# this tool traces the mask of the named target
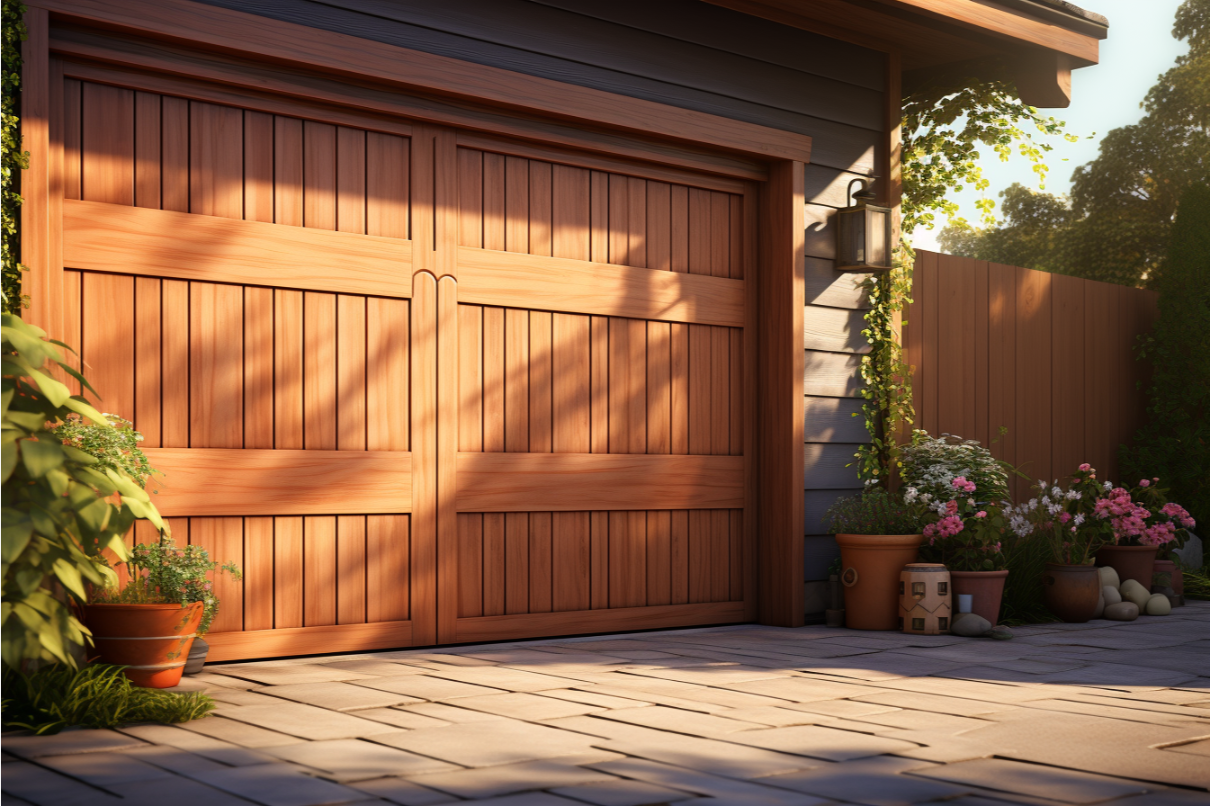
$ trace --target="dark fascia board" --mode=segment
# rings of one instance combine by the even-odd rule
[[[1086,10],[1064,0],[997,0],[1001,5],[1022,11],[1031,15],[1077,32],[1103,40],[1108,37],[1109,20],[1105,16]]]

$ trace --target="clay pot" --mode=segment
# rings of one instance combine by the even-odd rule
[[[1183,588],[1183,573],[1173,560],[1154,560],[1153,574],[1165,574],[1169,575],[1171,580],[1169,584],[1173,590],[1179,606],[1184,605]]]
[[[1158,546],[1126,546],[1111,545],[1100,548],[1096,553],[1096,565],[1113,567],[1117,572],[1122,583],[1131,578],[1150,590]]]
[[[981,571],[971,572],[951,571],[950,574],[954,595],[967,594],[973,595],[971,612],[981,616],[993,625],[997,625],[1008,569],[998,571]]]
[[[905,565],[916,562],[918,548],[923,540],[923,535],[871,535],[837,534],[836,540],[841,551],[842,567],[841,580],[845,587],[846,626],[853,629],[874,630],[896,630],[898,626],[898,589],[899,575]]]
[[[1056,616],[1067,623],[1085,623],[1092,618],[1097,608],[1101,594],[1100,577],[1095,565],[1074,565],[1047,563],[1043,577],[1043,592],[1045,605]]]
[[[92,633],[102,662],[126,667],[125,674],[136,685],[149,688],[166,688],[178,685],[202,616],[203,606],[199,601],[185,606],[178,604],[93,604],[85,606],[85,620]]]

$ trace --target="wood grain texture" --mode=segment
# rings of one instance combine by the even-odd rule
[[[742,457],[724,456],[683,456],[628,454],[508,454],[460,453],[458,457],[458,511],[463,512],[488,512],[729,508],[743,506]]]
[[[457,628],[457,641],[466,643],[513,639],[537,635],[550,636],[632,631],[638,629],[655,629],[672,627],[735,623],[743,620],[743,602],[672,605],[534,614],[460,619]]]
[[[409,512],[411,505],[412,455],[406,452],[392,451],[355,452],[330,450],[268,450],[147,448],[148,460],[165,474],[152,482],[158,509],[167,516],[272,515],[387,513]]]
[[[349,625],[337,625],[285,628],[239,632],[212,632],[206,636],[211,648],[207,659],[213,662],[258,658],[284,657],[335,652],[355,652],[401,648],[412,646],[412,623],[405,620]]]
[[[215,282],[230,282],[345,293],[405,297],[411,296],[410,281],[400,269],[411,264],[411,243],[395,239],[234,220],[86,201],[64,201],[64,259],[67,266],[87,270]]]

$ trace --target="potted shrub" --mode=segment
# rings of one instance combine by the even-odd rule
[[[898,621],[898,576],[904,566],[915,561],[923,536],[917,511],[900,497],[873,486],[858,494],[840,499],[828,511],[826,516],[841,552],[841,581],[845,587],[845,623],[849,628],[869,630],[896,630]]]
[[[154,688],[167,688],[178,684],[195,639],[206,632],[218,610],[219,602],[214,593],[210,572],[227,572],[239,579],[240,570],[232,563],[220,567],[201,546],[178,547],[165,534],[158,543],[135,544],[124,562],[130,577],[124,586],[108,588],[95,592],[90,603],[85,607],[86,622],[92,631],[102,662],[126,666],[126,675],[137,685]]]
[[[1004,504],[983,503],[975,484],[962,476],[957,476],[950,482],[956,497],[946,501],[926,501],[935,520],[925,526],[923,533],[928,545],[921,550],[927,561],[942,563],[949,569],[953,596],[968,594],[972,596],[971,611],[985,619],[993,626],[997,624],[1008,570],[1002,548],[1002,541],[1008,525]],[[907,503],[920,502],[920,494],[915,487],[907,487],[903,497]]]
[[[1096,557],[1098,565],[1113,567],[1123,582],[1131,578],[1150,590],[1158,552],[1163,548],[1165,561],[1169,550],[1181,544],[1180,537],[1197,524],[1183,507],[1167,500],[1167,491],[1159,487],[1159,478],[1140,480],[1135,488],[1111,487],[1094,504],[1095,517],[1109,524],[1112,539],[1097,550]],[[1172,574],[1171,584],[1174,590],[1179,586],[1174,563],[1162,569]]]
[[[1094,507],[1105,487],[1096,480],[1095,469],[1083,463],[1064,490],[1057,481],[1049,485],[1040,480],[1033,488],[1036,494],[1030,501],[1007,510],[1011,526],[1017,534],[1036,533],[1046,540],[1051,555],[1043,575],[1043,595],[1046,606],[1055,616],[1068,623],[1085,623],[1095,615],[1101,594],[1100,575],[1092,560],[1096,550],[1107,540],[1106,525],[1093,515]]]

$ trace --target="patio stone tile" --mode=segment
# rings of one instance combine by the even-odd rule
[[[851,718],[862,715],[894,712],[901,709],[891,706],[841,699],[799,703],[787,703],[780,707],[812,714],[841,718]]]
[[[731,802],[748,806],[811,806],[825,803],[822,799],[751,783],[712,775],[699,771],[673,766],[643,759],[628,759],[593,765],[596,769],[620,776],[712,798],[711,805],[716,806]],[[687,804],[694,801],[681,801]]]
[[[358,660],[354,661],[341,661],[321,664],[324,666],[371,676],[391,676],[400,675],[423,674],[424,670],[418,667],[389,661],[367,660]]]
[[[198,781],[266,806],[323,806],[327,804],[347,803],[361,798],[362,793],[341,785],[306,775],[296,767],[285,763],[241,767],[205,773],[196,777]]]
[[[632,649],[628,650],[615,650],[610,653],[612,657],[621,658],[630,661],[638,661],[664,659],[677,657],[675,654],[665,651],[650,649]]]
[[[1210,758],[1210,739],[1179,745],[1162,748],[1174,752],[1206,757]]]
[[[475,801],[476,806],[583,806],[583,804],[544,792],[531,792],[513,795],[508,795]]]
[[[732,734],[727,737],[729,741],[786,753],[790,753],[834,761],[844,761],[912,749],[916,745],[901,740],[820,726],[798,726],[748,731]]]
[[[652,703],[626,698],[618,697],[587,691],[571,689],[545,690],[540,696],[549,697],[605,708],[635,707],[641,705],[648,705]]]
[[[1149,786],[1136,782],[1059,768],[1000,759],[983,759],[944,765],[913,771],[907,774],[1000,791],[1046,798],[1074,804],[1088,804],[1148,792]]]
[[[270,700],[267,704],[272,705],[275,697],[338,711],[349,711],[367,708],[382,708],[423,702],[421,698],[340,682],[309,683],[272,686],[257,689],[263,698]]]
[[[474,767],[504,764],[590,753],[594,742],[591,738],[546,726],[511,720],[488,722],[392,733],[372,737],[373,741],[461,765]]]
[[[379,677],[360,680],[357,684],[371,689],[405,695],[422,700],[437,701],[473,696],[500,693],[501,689],[466,683],[423,674],[392,677]],[[559,687],[566,687],[561,683]]]
[[[764,680],[726,685],[732,690],[761,695],[792,702],[807,702],[858,697],[862,695],[880,693],[882,689],[866,685],[826,681],[815,678],[797,676],[771,680]]]
[[[893,755],[905,758],[940,763],[950,763],[990,757],[1000,752],[1010,752],[1012,748],[995,742],[983,740],[979,731],[957,734],[920,730],[906,730],[896,729],[882,732],[879,735],[889,739],[898,739],[919,745],[908,749],[896,751]]]
[[[3,739],[3,749],[10,754],[27,759],[80,753],[109,752],[130,748],[145,746],[144,742],[115,731],[104,729],[84,729],[82,730],[66,730],[58,734],[44,736],[22,735],[6,735]]]
[[[550,789],[551,794],[564,796],[596,806],[651,806],[676,802],[690,798],[690,794],[639,781],[615,780]]]
[[[1159,670],[1161,669],[1186,674],[1193,677],[1199,676],[1210,664],[1210,656],[1195,652],[1180,652],[1177,646],[1161,652],[1148,653],[1146,660],[1146,668]],[[1137,652],[1123,652],[1113,651],[1096,655],[1096,661],[1102,663],[1123,665],[1136,670],[1140,659]]]
[[[146,780],[162,779],[172,777],[170,773],[161,768],[125,754],[97,752],[58,756],[44,756],[39,759],[39,763],[54,770],[98,787],[104,787],[115,784]]]
[[[239,689],[245,689],[254,687],[261,684],[228,675],[220,674],[211,671],[204,671],[189,677],[193,680],[220,687]],[[205,668],[207,669],[216,668],[212,665]]]
[[[570,761],[555,761],[543,760],[440,773],[412,776],[412,782],[468,799],[486,798],[526,791],[541,790],[577,784],[616,781],[616,777],[596,770],[578,766]],[[621,757],[610,754],[610,761]]]
[[[637,670],[629,673],[638,676],[651,677],[706,686],[724,686],[752,681],[785,677],[783,673],[761,668],[737,666],[726,666],[724,667],[712,667],[669,669],[653,669]]]
[[[720,716],[729,719],[775,727],[815,724],[828,721],[831,717],[783,707],[771,706],[741,708],[720,712]]]
[[[543,725],[605,740],[624,740],[638,742],[662,742],[676,738],[685,738],[661,731],[623,722],[601,719],[589,716],[579,716],[544,721]]]
[[[496,667],[492,668],[470,668],[428,673],[434,678],[466,684],[518,692],[531,692],[564,688],[574,685],[574,681],[544,674],[509,668]]]
[[[515,648],[511,649],[485,649],[481,651],[469,651],[462,656],[473,659],[482,663],[501,664],[524,663],[565,662],[560,660],[560,655],[537,648]],[[602,663],[600,656],[593,656],[597,665],[613,665],[608,663]]]
[[[132,758],[178,774],[186,776],[215,769],[220,769],[231,765],[225,765],[203,755],[167,746],[151,746],[125,751],[121,755],[126,758]],[[247,752],[237,748],[242,752]]]
[[[989,726],[987,721],[968,717],[936,713],[920,710],[901,710],[884,713],[849,717],[853,721],[883,725],[903,730],[923,730],[957,735]]]
[[[688,698],[696,695],[689,693],[685,696],[670,695],[656,691],[607,685],[587,685],[579,689],[587,693],[618,699],[635,698],[636,704],[657,704],[703,713],[716,713],[728,710],[729,706],[705,702]]]
[[[277,748],[267,751],[282,760],[329,773],[333,779],[342,782],[373,779],[388,776],[406,776],[455,770],[455,765],[374,743],[353,739],[317,741]]]
[[[1054,696],[1052,690],[1039,685],[1019,686],[935,677],[911,677],[898,680],[887,681],[880,684],[881,688],[915,693],[930,694],[962,699],[985,700],[992,703],[1020,703],[1038,699],[1046,699]]]
[[[1155,711],[1088,702],[1056,699],[1030,702],[1026,707],[1033,708],[1104,717],[1120,720],[1184,727],[1201,724],[1210,734],[1210,715],[1199,719],[1197,713],[1171,714],[1161,711]]]
[[[403,729],[414,729],[432,727],[441,727],[450,724],[450,722],[395,708],[376,708],[372,709],[359,710],[355,716],[381,722]]]
[[[21,798],[36,806],[122,806],[124,801],[102,790],[28,762],[20,761],[3,764],[3,775],[0,779],[0,788],[5,796],[3,800],[6,806],[11,798]]]
[[[888,691],[882,693],[862,695],[854,699],[860,702],[872,704],[961,716],[971,717],[1012,710],[1020,706],[996,702],[984,702],[980,700],[904,691]],[[1045,699],[1045,695],[1040,695],[1036,699]]]
[[[403,806],[434,806],[453,802],[457,799],[445,793],[429,789],[398,777],[387,777],[348,783],[349,787]]]
[[[287,745],[301,742],[305,739],[274,730],[270,730],[253,724],[249,724],[222,716],[211,716],[206,718],[180,724],[182,729],[245,748],[254,748]]]
[[[238,709],[225,716],[231,719],[313,741],[332,739],[354,738],[395,731],[397,729],[379,722],[358,718],[354,716],[309,705],[283,701],[273,706],[249,706]]]
[[[183,751],[231,766],[240,766],[274,760],[273,758],[229,742],[201,733],[171,725],[139,725],[121,728],[122,732],[143,740],[159,748],[171,748]],[[288,743],[300,741],[293,737],[277,734]],[[144,752],[145,748],[137,748],[122,752],[137,753]],[[242,728],[241,723],[230,723]]]
[[[461,724],[502,720],[507,718],[501,716],[439,703],[420,703],[415,705],[399,707],[395,709],[403,713],[412,714],[424,717],[447,724]],[[413,729],[420,727],[438,727],[438,725],[427,725],[412,726],[406,726]]]
[[[215,669],[218,674],[252,681],[261,685],[279,685],[305,683],[336,682],[368,678],[369,676],[355,672],[317,664],[281,665],[253,664],[235,664]]]
[[[487,666],[494,665],[493,661],[484,660],[461,653],[433,653],[402,651],[400,652],[392,652],[376,653],[377,658],[397,661],[401,663],[432,662],[446,665],[463,666]]]
[[[474,697],[461,698],[458,702],[458,707],[467,708],[525,721],[537,721],[598,712],[604,710],[600,707],[527,693],[508,693]]]
[[[926,762],[884,756],[868,759],[829,764],[812,769],[764,779],[768,784],[817,796],[870,806],[902,806],[929,801],[947,801],[971,792],[970,788],[944,782],[906,777],[903,773],[932,766]]]
[[[248,806],[248,801],[236,797],[228,793],[193,780],[177,776],[168,784],[160,780],[134,782],[117,785],[110,788],[123,799],[115,802],[125,806],[164,806],[169,803],[173,806]],[[4,806],[8,806],[7,799]]]
[[[812,768],[827,762],[760,748],[734,744],[728,741],[685,736],[665,736],[647,739],[619,738],[597,744],[601,749],[690,769],[695,769],[713,775],[744,780],[753,780],[797,770]]]
[[[689,712],[657,705],[656,706],[610,710],[598,714],[598,718],[624,722],[670,732],[706,737],[721,736],[736,732],[759,728],[757,724],[743,722],[718,716]]]
[[[895,652],[885,652],[872,655],[830,659],[795,667],[803,671],[815,672],[874,681],[903,677],[922,676],[960,667],[962,662],[941,658],[935,659],[921,656]]]

